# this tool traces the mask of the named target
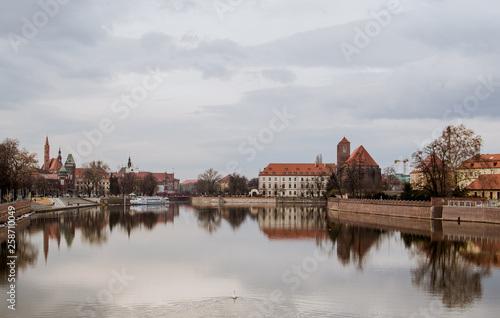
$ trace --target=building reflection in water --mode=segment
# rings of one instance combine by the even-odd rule
[[[155,207],[144,207],[139,210],[134,208],[129,208],[125,210],[121,207],[104,208],[98,207],[94,208],[33,215],[29,226],[26,230],[18,231],[16,235],[16,249],[17,263],[21,270],[30,266],[35,266],[39,253],[36,247],[31,244],[30,237],[41,232],[43,236],[43,249],[45,264],[50,254],[51,242],[56,243],[58,250],[63,240],[68,248],[72,246],[76,231],[80,230],[82,243],[99,246],[107,243],[109,233],[118,228],[126,231],[129,237],[134,230],[142,228],[151,230],[158,224],[174,223],[174,218],[179,215],[179,206],[174,204],[169,206]],[[7,282],[8,268],[6,267],[7,261],[7,241],[5,240],[0,243],[0,274],[3,283]]]
[[[324,208],[320,207],[292,206],[279,206],[275,208],[263,208],[258,214],[258,221],[260,230],[271,240],[299,240],[312,239],[316,240],[317,245],[321,245],[328,237],[328,231],[326,227],[326,213]]]

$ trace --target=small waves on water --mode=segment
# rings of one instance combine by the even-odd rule
[[[236,299],[229,297],[220,297],[216,298],[209,298],[192,301],[184,301],[152,307],[144,306],[139,306],[128,308],[109,308],[103,316],[108,317],[139,317],[149,318],[172,317],[192,318],[205,317],[235,317],[239,318],[244,317],[253,318],[276,317],[298,318],[307,317],[351,317],[348,315],[336,315],[331,312],[314,309],[315,304],[309,304],[311,308],[307,308],[307,304],[300,304],[301,309],[288,302],[277,302],[265,299],[259,298],[240,297]]]

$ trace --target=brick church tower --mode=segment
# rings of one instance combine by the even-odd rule
[[[337,148],[337,173],[339,172],[342,167],[349,158],[351,153],[350,152],[350,143],[345,137],[338,143]]]
[[[43,167],[48,170],[48,169],[50,165],[50,147],[48,139],[48,135],[46,138],[46,141],[44,149],[44,163]]]

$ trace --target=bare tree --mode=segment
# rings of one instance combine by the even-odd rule
[[[259,185],[259,181],[258,178],[252,178],[248,183],[248,187],[251,189],[258,189]]]
[[[455,126],[448,126],[443,130],[442,135],[434,140],[428,145],[412,154],[413,162],[417,171],[421,173],[420,185],[432,195],[437,197],[450,195],[458,183],[457,169],[463,161],[479,154],[482,144],[482,137],[474,133],[474,131],[468,129],[462,124]]]
[[[248,191],[248,182],[247,178],[236,173],[234,173],[229,177],[228,186],[228,193],[232,195],[242,195],[247,193]]]
[[[140,187],[142,194],[149,196],[151,196],[155,194],[158,189],[157,181],[153,174],[151,173],[147,173],[142,179],[140,183]]]
[[[47,182],[45,178],[43,176],[39,175],[35,178],[34,185],[34,190],[36,191],[37,195],[45,195],[45,191],[47,190]]]
[[[315,164],[318,165],[323,163],[323,161],[322,154],[318,154],[316,157]]]
[[[394,190],[396,186],[397,187],[401,187],[402,184],[401,183],[396,177],[396,171],[394,167],[386,167],[385,169],[384,167],[385,184],[386,188],[390,190]]]
[[[336,194],[342,196],[342,186],[340,180],[337,175],[334,168],[332,166],[328,166],[328,167],[330,174],[329,178],[327,182],[325,195],[328,197],[330,196],[334,196]]]
[[[31,154],[25,149],[19,149],[19,140],[6,138],[0,145],[0,193],[4,194],[11,189],[18,190],[29,188],[31,185],[31,176],[35,173],[37,162],[35,153]]]
[[[138,184],[137,176],[133,173],[126,173],[120,182],[120,186],[122,193],[126,194],[130,194],[136,191]]]
[[[104,182],[107,178],[107,171],[109,168],[107,164],[99,160],[100,161],[93,161],[89,163],[83,163],[83,186],[85,191],[89,197],[93,194],[104,195],[105,193]]]
[[[198,192],[203,193],[210,195],[218,194],[219,190],[219,185],[222,178],[220,174],[215,169],[211,168],[198,176],[197,188]]]

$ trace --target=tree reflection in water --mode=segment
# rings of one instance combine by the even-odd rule
[[[484,267],[479,267],[472,263],[462,256],[469,243],[448,241],[432,241],[430,238],[401,234],[403,241],[413,256],[417,257],[417,267],[412,270],[412,283],[417,286],[424,289],[432,294],[442,295],[442,302],[448,308],[464,308],[473,304],[474,302],[482,297],[482,278],[490,275],[490,269],[488,266]]]
[[[23,271],[29,267],[35,266],[38,258],[38,251],[36,247],[32,244],[27,231],[16,232],[16,267],[17,265],[16,278],[20,271],[18,270]],[[9,260],[7,259],[8,253],[8,246],[7,241],[2,241],[4,242],[0,242],[0,285],[8,285],[8,277],[10,269],[7,264]]]
[[[231,226],[233,230],[237,229],[244,223],[249,212],[249,208],[239,208],[237,207],[233,208],[229,208],[223,207],[221,209],[221,215]]]
[[[198,208],[196,209],[198,224],[202,229],[204,229],[211,234],[215,233],[219,229],[221,225],[221,216],[220,212],[218,208]]]
[[[384,235],[388,235],[391,234],[381,230],[367,228],[345,224],[330,222],[327,224],[329,231],[329,235],[332,242],[337,243],[337,256],[340,262],[345,266],[346,266],[352,262],[356,264],[359,270],[363,270],[364,261],[368,253],[372,247],[380,242]]]

